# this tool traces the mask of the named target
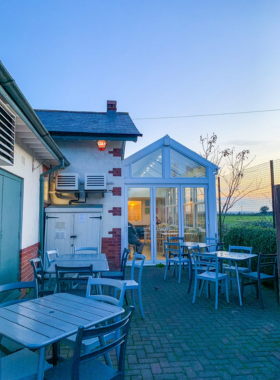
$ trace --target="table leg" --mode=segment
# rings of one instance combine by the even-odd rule
[[[236,260],[235,262],[236,276],[238,291],[239,296],[240,306],[242,306],[242,298],[240,286],[239,275],[238,266]]]
[[[44,367],[45,351],[45,347],[41,347],[39,353],[38,367],[37,374],[37,380],[43,380],[44,378]]]

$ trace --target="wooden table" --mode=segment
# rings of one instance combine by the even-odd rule
[[[253,258],[258,256],[255,254],[249,254],[238,252],[218,251],[214,251],[212,252],[205,252],[205,254],[209,253],[210,254],[217,254],[218,259],[223,260],[221,261],[226,260],[233,261],[235,265],[237,284],[239,296],[240,306],[242,306],[242,299],[240,286],[239,275],[238,267],[237,263],[241,261],[251,260]]]
[[[107,320],[121,315],[125,310],[120,307],[65,293],[56,294],[0,308],[0,335],[8,338],[30,349],[40,349],[38,365],[37,380],[42,380],[44,376],[44,367],[45,347],[50,344],[57,342],[69,336],[77,333],[79,325],[87,328],[91,327]]]

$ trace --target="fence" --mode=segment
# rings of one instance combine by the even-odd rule
[[[231,198],[232,206],[228,211],[228,214],[259,214],[261,207],[265,206],[269,207],[268,212],[273,214],[272,191],[273,181],[275,185],[280,184],[280,159],[279,159],[249,168],[244,171],[244,175],[241,181],[239,188],[234,191]],[[219,204],[222,210],[227,200],[229,189],[230,175],[221,177],[217,182],[218,206],[219,211]],[[219,190],[219,180],[220,182],[220,193]]]

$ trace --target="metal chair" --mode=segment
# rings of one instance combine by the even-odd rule
[[[229,245],[229,252],[233,252],[238,251],[238,252],[242,251],[245,253],[252,254],[252,247],[238,246],[233,246]],[[229,278],[227,278],[231,281],[236,281],[236,278],[231,276],[232,273],[236,273],[236,266],[231,264],[233,263],[230,261],[229,260],[228,266],[224,266],[224,272],[228,271],[229,273]],[[243,273],[251,271],[251,259],[249,259],[247,263],[248,266],[246,267],[242,267],[238,266],[238,273]],[[231,284],[231,290],[232,288],[232,282]]]
[[[43,268],[43,264],[40,256],[37,258],[31,259],[29,260],[31,265],[33,269],[34,279],[36,279],[38,283],[38,293],[39,297],[48,295],[53,294],[54,291],[50,290],[45,290],[44,288],[45,272]],[[48,275],[49,277],[51,276],[49,275]]]
[[[133,304],[136,308],[134,291],[138,289],[139,303],[140,309],[142,316],[143,320],[145,318],[142,301],[141,287],[142,277],[143,268],[146,257],[146,256],[141,254],[135,253],[132,264],[131,273],[131,279],[129,280],[123,280],[123,281],[126,285],[126,290],[131,290]],[[138,281],[137,283],[134,279],[135,268],[139,268],[138,277]]]
[[[165,247],[166,265],[164,280],[166,280],[166,279],[168,268],[171,262],[174,265],[173,274],[176,269],[177,265],[179,266],[179,276],[178,281],[180,284],[181,278],[181,273],[183,264],[188,264],[189,266],[189,274],[191,279],[191,275],[192,267],[190,259],[185,257],[185,253],[184,255],[183,250],[184,247],[182,247],[180,242],[178,243],[168,242],[164,242]]]
[[[83,285],[87,284],[89,277],[93,277],[93,265],[81,267],[72,267],[58,266],[56,263],[55,267],[56,271],[56,282],[57,280],[56,292],[64,292],[85,297],[86,293],[86,289],[78,289],[78,285]],[[62,289],[62,285],[64,285],[67,284],[66,289]],[[73,284],[75,284],[75,289],[73,285]]]
[[[26,301],[27,299],[23,297],[22,290],[33,289],[34,293],[34,298],[38,298],[38,288],[37,281],[36,279],[30,282],[19,282],[2,285],[0,287],[0,293],[2,300],[5,293],[14,291],[12,294],[7,294],[5,302],[1,303],[0,306],[1,308],[20,303]],[[17,351],[23,348],[23,346],[7,338],[3,337],[0,341],[1,345],[0,346],[1,351],[5,353],[6,355]]]
[[[218,307],[218,297],[219,293],[218,289],[219,285],[219,281],[225,282],[226,294],[226,299],[229,304],[228,285],[228,276],[223,273],[219,273],[219,264],[217,254],[214,254],[193,252],[194,261],[195,277],[195,283],[193,299],[192,303],[196,303],[195,302],[198,286],[198,280],[206,281],[206,294],[209,299],[209,291],[208,282],[215,282],[215,309],[219,308]],[[215,271],[212,270],[215,269]]]
[[[205,244],[212,244],[213,242],[214,246],[213,247],[209,247],[205,249],[210,253],[212,248],[212,252],[214,250],[220,250],[218,249],[217,248],[217,247],[219,243],[219,238],[205,237]]]
[[[244,287],[250,285],[255,285],[256,287],[257,298],[261,299],[260,300],[261,306],[264,309],[263,297],[262,296],[261,283],[264,281],[274,281],[274,288],[278,299],[278,294],[276,274],[277,260],[277,254],[264,254],[260,253],[258,258],[257,271],[255,272],[246,272],[241,274],[242,278],[241,287],[242,292],[241,293],[243,298],[244,294]],[[265,273],[262,273],[262,269],[268,267],[272,268],[272,276]],[[245,283],[245,279],[249,280],[249,282]]]
[[[86,251],[85,253],[91,253],[87,251],[89,251],[96,253],[98,253],[98,247],[78,247],[77,249],[75,245],[74,248],[74,254],[79,253],[77,252],[82,252]]]
[[[108,326],[85,330],[83,327],[79,327],[75,344],[74,353],[72,358],[60,364],[45,372],[45,380],[55,380],[68,379],[77,380],[81,379],[85,380],[98,379],[118,379],[120,380],[125,378],[125,356],[126,346],[133,308],[131,308],[129,314],[123,319]],[[98,348],[91,353],[81,356],[81,346],[84,341],[88,339],[100,338],[105,335],[114,333],[117,331],[122,331],[119,337],[111,342],[100,348]],[[118,368],[115,369],[95,359],[114,350],[119,348],[120,353],[118,356],[117,363]]]
[[[123,302],[125,294],[126,286],[124,282],[116,280],[111,279],[89,278],[86,293],[86,297],[98,301],[103,302],[121,307],[123,306]],[[106,342],[114,338],[114,334],[107,334],[102,337],[98,338],[94,338],[83,341],[81,345],[81,349],[83,350],[83,354],[87,354],[91,352],[94,348],[98,347],[101,343],[104,347]],[[106,290],[105,287],[114,288],[115,297],[106,294]],[[73,335],[66,339],[67,343],[73,344],[76,339],[76,335]],[[109,355],[106,355],[105,359],[108,365],[112,365]],[[95,294],[92,293],[93,287],[95,291]]]
[[[58,251],[59,250],[56,249],[52,250],[46,251],[46,255],[48,267],[54,262],[55,262],[55,261],[59,255]]]

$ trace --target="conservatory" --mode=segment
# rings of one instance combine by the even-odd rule
[[[136,229],[139,240],[144,244],[143,253],[146,257],[146,264],[155,264],[165,261],[164,248],[164,241],[173,236],[183,236],[185,241],[204,242],[206,236],[217,237],[217,219],[215,178],[219,167],[167,136],[166,136],[134,154],[123,161],[124,196],[123,211],[122,246],[131,248],[132,252],[136,250],[136,246],[128,241],[128,229],[133,225]],[[132,253],[130,259],[134,258]]]

